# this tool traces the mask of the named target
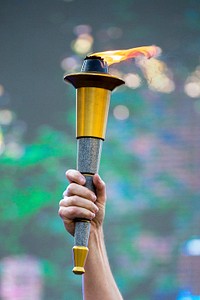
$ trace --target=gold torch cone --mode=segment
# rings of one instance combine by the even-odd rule
[[[90,137],[99,138],[104,140],[106,131],[107,120],[109,108],[111,91],[118,86],[125,83],[124,81],[116,77],[109,74],[99,73],[95,73],[89,72],[85,73],[81,73],[66,75],[65,80],[69,82],[77,89],[76,96],[76,120],[77,124],[76,129],[76,138],[85,137]]]
[[[112,75],[108,74],[107,65],[100,57],[93,56],[85,59],[80,73],[66,75],[64,79],[75,87],[77,91],[76,96],[76,121],[77,153],[77,169],[86,177],[86,187],[95,192],[92,176],[96,173],[98,173],[101,154],[102,143],[105,138],[111,91],[118,86],[124,84],[124,81]],[[90,230],[90,222],[87,220],[77,220],[75,226],[75,238],[73,251],[74,255],[74,265],[73,272],[76,274],[82,274],[85,272],[84,267],[88,250],[88,242]]]
[[[104,139],[105,137],[106,127],[110,101],[110,91],[105,89],[93,87],[83,87],[78,89],[77,90],[77,134],[76,132],[77,137],[84,137],[88,136],[93,137]],[[98,101],[99,98],[102,101]]]

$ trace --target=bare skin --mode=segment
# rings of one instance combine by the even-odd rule
[[[93,175],[93,182],[96,188],[96,195],[86,187],[84,187],[85,179],[82,174],[75,170],[68,170],[66,174],[69,184],[63,194],[63,198],[60,202],[59,215],[63,220],[66,230],[72,235],[74,235],[75,225],[74,219],[79,218],[86,218],[91,220],[91,228],[89,242],[89,252],[85,267],[85,273],[83,276],[83,300],[121,300],[123,299],[115,282],[110,268],[105,246],[103,232],[103,222],[105,214],[106,194],[106,188],[104,183],[98,174]]]

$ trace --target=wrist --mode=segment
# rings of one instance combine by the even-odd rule
[[[94,267],[94,261],[98,266],[98,270],[101,271],[102,275],[105,271],[105,267],[107,264],[107,258],[104,240],[103,227],[102,229],[102,226],[96,229],[91,231],[90,234],[88,245],[89,251],[88,256],[86,262],[85,268],[86,272],[86,276],[87,278],[87,273],[93,272],[92,271]]]
[[[99,226],[95,228],[93,226],[91,229],[88,243],[88,247],[90,248],[94,248],[98,247],[98,245],[104,241],[104,237],[103,228],[102,226]]]

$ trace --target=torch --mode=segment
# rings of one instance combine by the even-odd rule
[[[77,89],[76,102],[76,126],[77,148],[77,169],[86,177],[86,187],[95,192],[95,189],[93,183],[93,174],[98,173],[101,155],[102,144],[105,138],[106,129],[109,107],[111,91],[124,83],[124,81],[109,74],[107,64],[101,57],[93,56],[91,57],[86,57],[83,63],[82,68],[80,73],[67,75],[64,79],[73,85]],[[90,221],[85,219],[76,220],[75,226],[74,245],[73,249],[74,257],[74,265],[73,272],[76,274],[82,274],[85,272],[84,267],[88,251],[88,242],[90,230]]]
[[[111,92],[117,87],[125,83],[123,80],[108,73],[108,65],[130,58],[135,57],[141,54],[151,58],[155,53],[155,46],[150,46],[146,47],[140,47],[127,50],[122,50],[108,51],[94,54],[86,57],[81,68],[81,72],[67,75],[63,79],[74,86],[76,90],[76,127],[77,149],[77,170],[81,172],[86,178],[86,187],[95,192],[95,189],[93,183],[93,175],[98,172],[100,163],[102,144],[105,138],[105,137]],[[82,275],[85,271],[84,267],[88,252],[88,242],[90,231],[90,221],[86,219],[77,219],[75,225],[74,243],[73,252],[74,264],[73,273]]]

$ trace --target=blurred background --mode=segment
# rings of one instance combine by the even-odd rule
[[[113,273],[124,298],[141,300],[200,299],[200,157],[199,153],[200,139],[200,0],[120,0],[114,1],[62,0],[0,0],[0,197],[0,232],[1,236],[0,255],[0,295],[3,300],[33,300],[81,299],[81,278],[73,275],[71,251],[73,240],[65,231],[61,220],[57,214],[59,201],[67,185],[65,171],[76,166],[75,111],[75,89],[63,82],[63,74],[80,71],[83,60],[88,53],[110,50],[123,49],[155,44],[163,50],[158,62],[153,59],[141,63],[131,60],[110,66],[110,73],[124,79],[126,83],[112,94],[106,139],[103,147],[100,170],[100,174],[107,183],[108,197],[105,231],[107,249]]]

